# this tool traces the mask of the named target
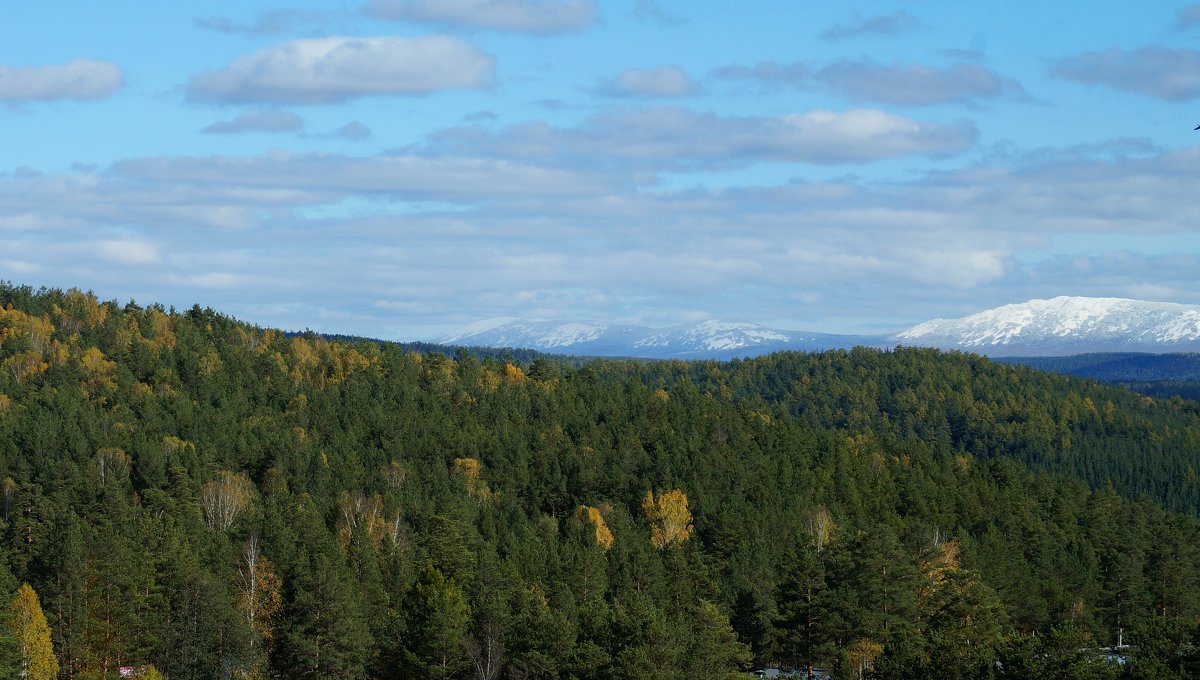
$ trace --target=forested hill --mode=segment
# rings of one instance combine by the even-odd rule
[[[1192,406],[961,355],[914,350],[786,354],[729,363],[597,361],[575,366],[543,358],[527,364],[411,351],[387,343],[336,342],[257,329],[197,306],[184,313],[97,301],[91,295],[0,285],[0,586],[16,603],[0,633],[0,675],[8,676],[40,649],[64,678],[115,678],[119,666],[153,666],[170,678],[734,678],[753,664],[815,664],[846,678],[1190,677],[1196,673],[1200,592],[1199,419]],[[1095,647],[1115,643],[1119,629],[1131,646],[1125,666],[1105,662]]]

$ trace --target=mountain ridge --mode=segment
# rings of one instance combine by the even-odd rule
[[[1061,356],[1086,353],[1131,352],[1167,353],[1200,351],[1200,306],[1107,297],[1060,296],[1000,306],[956,319],[933,319],[890,334],[858,335],[777,329],[741,321],[710,320],[664,328],[657,328],[592,321],[536,321],[497,319],[480,322],[439,340],[444,343],[532,349],[577,355],[720,359],[750,357],[784,350],[817,351],[865,346],[889,350],[900,345],[972,352],[994,357],[1015,356]]]

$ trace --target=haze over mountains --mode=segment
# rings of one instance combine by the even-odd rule
[[[863,346],[887,348],[899,345],[968,351],[990,356],[1060,356],[1093,352],[1200,352],[1200,306],[1124,299],[1062,296],[1007,305],[957,319],[936,319],[886,335],[842,335],[767,328],[751,323],[710,320],[695,324],[658,329],[593,322],[565,322],[509,320],[478,324],[441,339],[446,344],[524,348],[564,354],[655,358],[714,359],[755,356],[783,350],[815,351]]]

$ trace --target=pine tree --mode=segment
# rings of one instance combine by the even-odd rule
[[[689,624],[691,639],[684,656],[686,677],[708,680],[731,680],[745,676],[739,670],[751,662],[750,648],[738,640],[726,616],[713,604],[705,600],[700,600],[690,613]]]
[[[464,645],[470,620],[470,612],[464,593],[452,579],[447,579],[440,571],[428,565],[414,587],[411,599],[413,606],[410,618],[407,662],[417,676],[440,679],[453,678],[471,664]]]

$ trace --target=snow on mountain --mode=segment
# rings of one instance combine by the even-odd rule
[[[493,347],[516,347],[555,350],[591,342],[599,339],[612,328],[608,324],[596,322],[557,322],[512,320],[496,325],[470,326],[440,340],[444,343],[474,345]]]
[[[650,358],[726,358],[757,355],[787,349],[828,349],[861,344],[860,339],[852,337],[773,330],[751,323],[710,320],[695,324],[662,329],[633,326],[618,326],[597,322],[540,322],[518,321],[486,326],[479,330],[468,328],[442,339],[446,343],[492,347],[530,348],[544,351],[582,355],[643,357]]]
[[[472,326],[440,340],[444,343],[502,348],[524,348],[574,355],[699,359],[723,359],[754,356],[782,350],[820,351],[861,345],[884,348],[902,345],[969,351],[991,356],[1050,356],[1102,352],[1200,352],[1200,306],[1116,298],[1062,297],[1006,305],[958,319],[935,319],[887,336],[848,336],[771,329],[751,323],[711,320],[689,325],[658,329],[586,321],[562,322],[495,319]]]
[[[895,343],[972,351],[995,356],[1029,355],[1038,356],[1120,351],[1169,352],[1200,350],[1200,306],[1114,298],[1062,297],[1038,299],[991,309],[958,319],[937,319],[920,324],[890,336]]]

